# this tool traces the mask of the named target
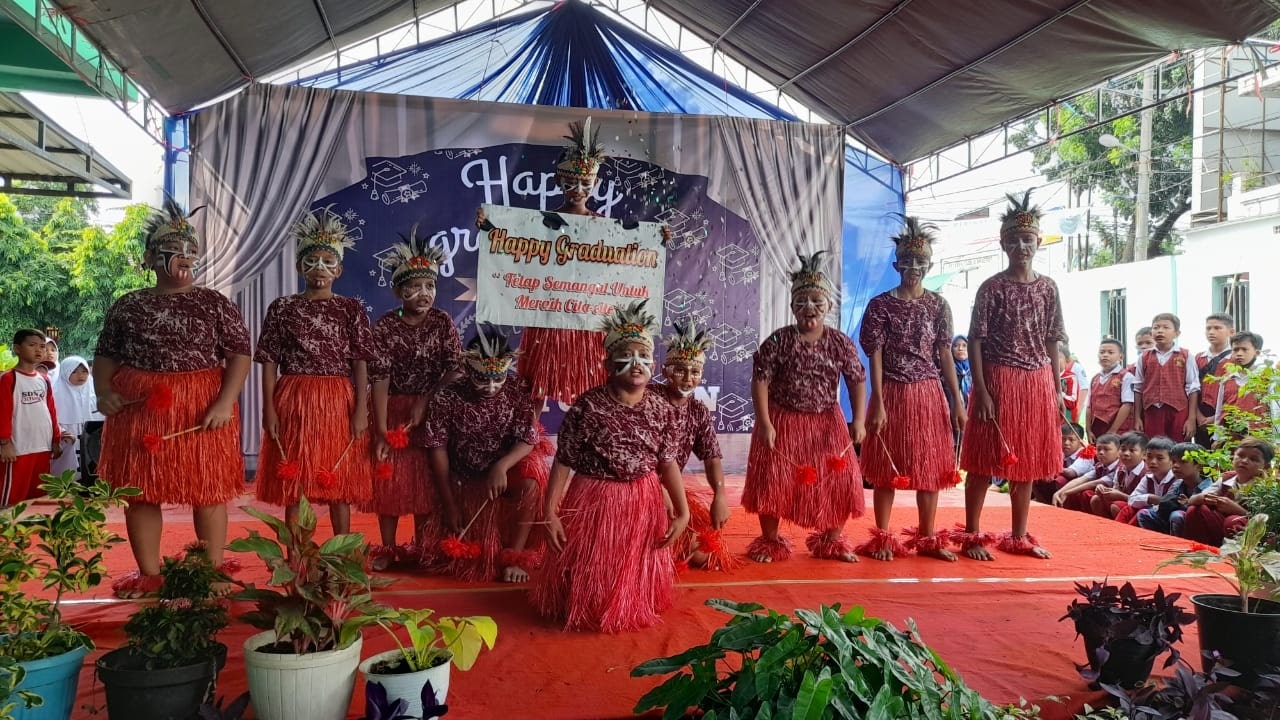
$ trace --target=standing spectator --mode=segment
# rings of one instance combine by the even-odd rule
[[[16,366],[0,375],[0,460],[3,464],[3,476],[0,480],[0,507],[7,507],[35,496],[40,475],[49,473],[51,459],[61,455],[60,435],[50,382],[37,371],[37,365],[45,356],[45,336],[35,329],[21,329],[15,333],[11,347],[19,360]]]

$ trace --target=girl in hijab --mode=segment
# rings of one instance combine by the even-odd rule
[[[52,461],[51,473],[56,476],[68,470],[78,471],[81,440],[87,422],[93,419],[95,408],[95,395],[88,362],[81,356],[69,356],[58,365],[58,371],[51,379],[58,422],[62,432],[63,451],[60,457]]]

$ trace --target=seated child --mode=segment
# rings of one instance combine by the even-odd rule
[[[1094,488],[1094,496],[1090,500],[1089,506],[1092,513],[1105,518],[1116,519],[1123,511],[1132,516],[1132,511],[1128,509],[1128,499],[1146,473],[1145,456],[1148,440],[1144,434],[1131,432],[1120,437],[1119,448],[1119,464],[1109,484],[1100,485]]]
[[[1100,485],[1113,485],[1116,472],[1120,466],[1120,436],[1113,434],[1105,434],[1097,438],[1095,446],[1096,452],[1092,467],[1089,471],[1070,481],[1053,495],[1053,504],[1062,507],[1083,512],[1089,512],[1090,502],[1095,493],[1094,489]]]
[[[1183,535],[1183,524],[1188,498],[1197,492],[1202,479],[1200,465],[1192,456],[1194,452],[1203,451],[1202,447],[1193,443],[1178,443],[1173,446],[1169,453],[1174,480],[1165,490],[1153,489],[1153,494],[1160,495],[1159,502],[1151,502],[1146,508],[1139,510],[1136,517],[1137,523],[1142,528],[1179,536]]]
[[[1082,439],[1083,431],[1078,424],[1064,423],[1061,427],[1061,437],[1063,456],[1063,470],[1054,478],[1034,481],[1033,498],[1038,502],[1048,504],[1053,502],[1054,494],[1069,482],[1093,470],[1093,450],[1086,452]]]
[[[1127,499],[1127,506],[1116,516],[1115,520],[1136,526],[1136,516],[1140,511],[1159,504],[1166,494],[1177,486],[1178,481],[1173,472],[1173,461],[1171,455],[1174,445],[1173,441],[1165,437],[1155,437],[1148,442],[1145,459],[1147,472]]]
[[[1233,472],[1225,474],[1222,479],[1204,491],[1191,497],[1187,504],[1182,536],[1194,541],[1216,547],[1221,545],[1225,537],[1232,536],[1245,526],[1249,513],[1235,498],[1235,490],[1264,475],[1271,465],[1275,455],[1275,449],[1269,442],[1249,436],[1243,440],[1233,453]]]

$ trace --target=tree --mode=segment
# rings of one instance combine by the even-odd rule
[[[1097,190],[1128,224],[1129,231],[1121,253],[1112,256],[1119,262],[1131,262],[1134,257],[1134,225],[1138,180],[1138,156],[1133,150],[1140,145],[1140,118],[1136,113],[1033,149],[1033,166],[1051,180],[1069,181],[1078,201],[1089,189]],[[1171,254],[1177,247],[1171,228],[1191,208],[1191,146],[1192,122],[1187,99],[1172,100],[1152,110],[1152,172],[1149,197],[1148,258]],[[1061,104],[1050,113],[1055,137],[1089,126],[1098,117],[1135,110],[1142,105],[1140,86],[1130,86],[1110,87],[1101,92],[1101,107],[1096,94],[1087,94]],[[1031,119],[1009,138],[1014,147],[1025,148],[1046,137],[1042,121]],[[1190,81],[1188,62],[1161,68],[1160,88],[1182,87]],[[1110,133],[1120,139],[1121,147],[1111,148],[1101,145],[1100,137]]]
[[[12,194],[9,198],[29,227],[42,228],[49,222],[58,206],[63,203],[68,203],[75,208],[74,213],[79,220],[80,227],[86,225],[98,210],[97,200],[90,198],[71,198]],[[51,189],[60,189],[64,186],[53,183],[15,181],[15,185],[19,187]]]

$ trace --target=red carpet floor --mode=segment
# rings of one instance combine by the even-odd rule
[[[646,659],[675,653],[703,641],[728,618],[703,606],[708,598],[754,601],[782,611],[834,603],[864,605],[871,614],[901,625],[914,618],[925,641],[990,700],[1016,702],[1020,697],[1041,703],[1048,717],[1068,717],[1068,710],[1101,696],[1088,690],[1071,663],[1083,660],[1083,650],[1069,623],[1058,622],[1073,595],[1073,582],[1109,577],[1113,582],[1131,581],[1142,591],[1161,583],[1169,591],[1222,591],[1221,581],[1173,567],[1155,575],[1155,565],[1169,554],[1138,549],[1139,542],[1177,546],[1177,540],[1056,508],[1035,505],[1031,529],[1055,556],[1046,561],[1000,554],[991,564],[962,559],[955,564],[913,556],[886,563],[865,559],[854,565],[814,560],[803,552],[803,530],[783,528],[799,551],[789,563],[747,566],[730,574],[691,570],[679,577],[676,605],[655,630],[614,636],[564,633],[540,620],[527,606],[524,587],[497,584],[464,585],[445,578],[406,574],[378,596],[380,601],[394,606],[434,608],[438,614],[491,614],[499,624],[498,646],[467,673],[454,672],[449,695],[450,718],[627,718],[636,700],[658,681],[628,677],[631,668]],[[136,603],[113,600],[106,583],[92,596],[72,598],[66,614],[94,637],[99,647],[90,660],[124,642],[121,627]],[[245,689],[241,645],[256,630],[236,623],[220,638],[230,647],[230,662],[221,677],[219,693],[233,697]],[[176,553],[189,537],[189,514],[175,507],[167,515],[165,550]],[[758,533],[754,519],[737,508],[725,535],[730,547],[743,548]],[[988,500],[985,529],[1004,530],[1009,524],[1008,496],[992,493]],[[82,674],[80,717],[91,717],[88,708],[105,702],[88,663]],[[949,524],[963,519],[961,491],[944,492],[939,523]],[[893,519],[894,527],[916,524],[912,494],[900,493]],[[366,630],[364,656],[395,647],[382,630]],[[126,546],[115,547],[107,560],[114,574],[133,567]],[[238,509],[232,513],[231,539],[258,523]],[[243,578],[261,582],[267,575],[255,558],[246,557]],[[376,522],[372,516],[357,516],[356,530],[376,537]],[[860,540],[871,522],[869,517],[849,523],[849,535]],[[349,717],[362,716],[363,685],[358,684]],[[1184,653],[1195,658],[1197,644],[1191,627]],[[113,517],[111,525],[123,535],[123,522]],[[1049,695],[1064,698],[1063,703],[1041,701]]]

